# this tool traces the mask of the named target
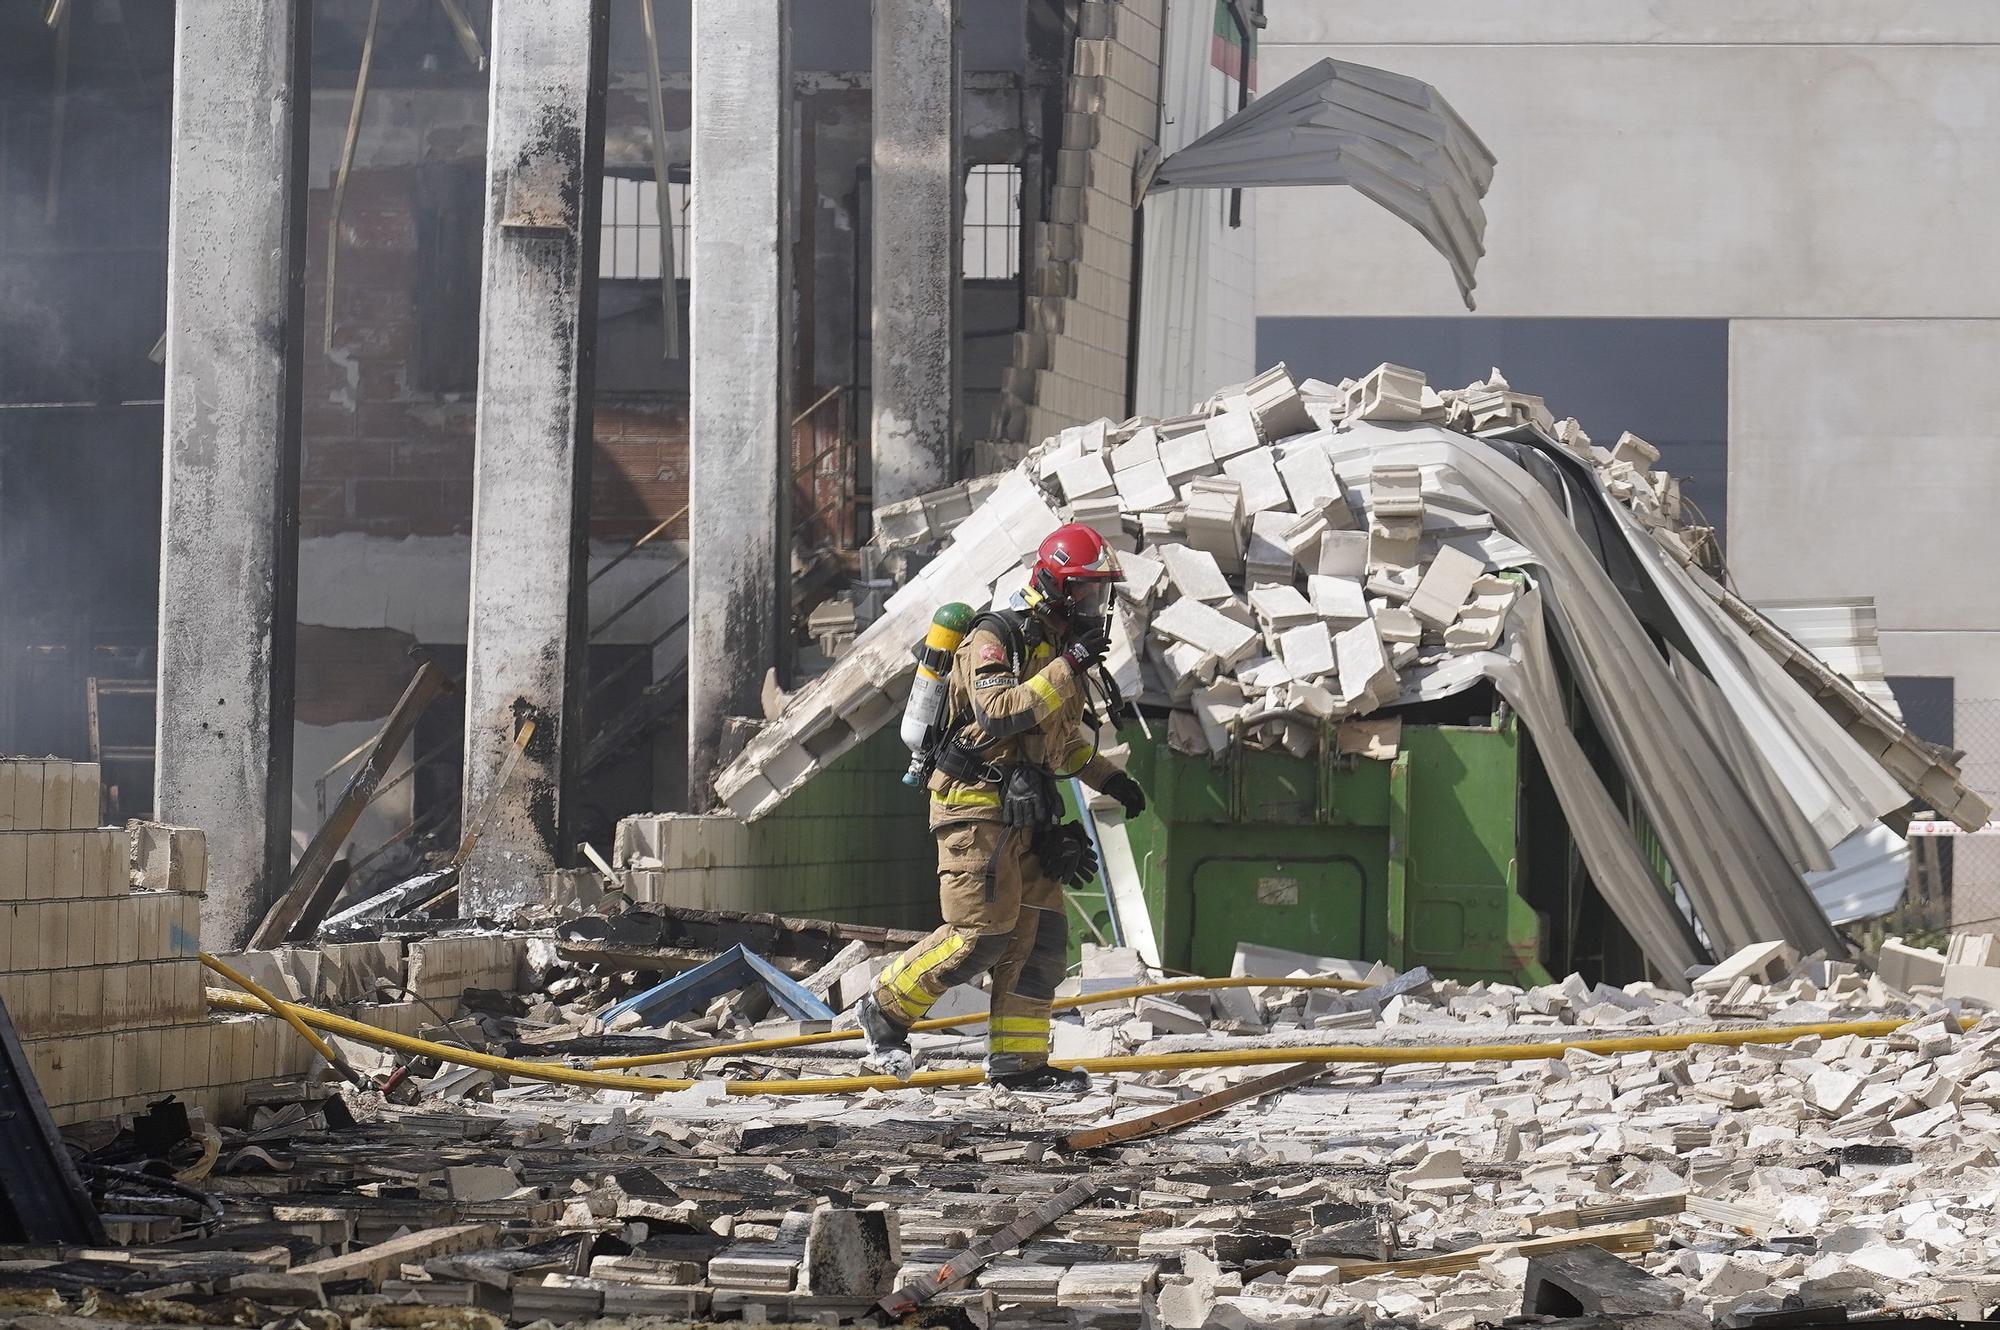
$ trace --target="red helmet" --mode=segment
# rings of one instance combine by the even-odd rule
[[[1115,554],[1096,530],[1084,524],[1072,522],[1060,526],[1041,543],[1032,577],[1033,588],[1043,597],[1059,605],[1071,604],[1081,584],[1115,582],[1123,577]]]

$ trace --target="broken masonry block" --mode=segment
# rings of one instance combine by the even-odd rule
[[[1276,468],[1282,478],[1295,509],[1301,513],[1339,499],[1344,504],[1344,491],[1337,478],[1330,458],[1316,435],[1293,442],[1276,462]]]
[[[1798,960],[1797,952],[1788,944],[1781,941],[1753,943],[1740,949],[1695,979],[1694,988],[1699,992],[1724,992],[1742,978],[1765,984],[1778,982],[1791,972]]]
[[[1241,486],[1243,511],[1249,516],[1272,509],[1289,511],[1291,498],[1269,450],[1260,448],[1231,457],[1223,462],[1223,473]]]
[[[1136,431],[1130,438],[1116,445],[1109,454],[1112,472],[1127,470],[1144,463],[1157,463],[1161,460],[1158,433],[1152,426],[1145,426]]]
[[[1357,578],[1314,574],[1307,577],[1307,592],[1314,612],[1336,630],[1348,628],[1369,618],[1364,588]]]
[[[1263,438],[1271,441],[1311,431],[1315,426],[1299,388],[1293,380],[1285,364],[1281,361],[1245,384],[1243,395],[1249,412]]]
[[[1071,502],[1108,492],[1113,488],[1112,475],[1100,455],[1092,453],[1066,461],[1056,469],[1055,480],[1064,497]]]
[[[1374,421],[1415,421],[1423,415],[1426,377],[1421,371],[1384,362],[1354,386],[1346,398],[1346,418]]]
[[[1937,986],[1943,983],[1947,957],[1932,949],[1911,946],[1898,937],[1890,937],[1882,946],[1877,957],[1876,972],[1884,983],[1906,994],[1918,985]]]
[[[1111,478],[1114,483],[1121,503],[1127,511],[1140,512],[1168,507],[1175,501],[1176,495],[1163,467],[1157,462],[1143,462],[1128,469],[1115,473]]]
[[[135,889],[197,893],[205,892],[207,866],[205,834],[202,830],[134,819],[126,824],[132,885]]]
[[[1483,560],[1447,544],[1441,548],[1422,577],[1409,602],[1410,611],[1422,622],[1438,628],[1448,627],[1457,617],[1475,583],[1484,572]]]
[[[1319,543],[1317,573],[1329,576],[1358,578],[1364,576],[1367,570],[1371,537],[1367,532],[1357,531],[1333,530],[1322,534]]]
[[[804,1290],[821,1298],[881,1298],[896,1289],[896,1273],[902,1264],[902,1236],[894,1210],[842,1210],[830,1207],[812,1211],[812,1226],[806,1230],[806,1257],[804,1261]]]
[[[1246,412],[1225,412],[1208,418],[1204,426],[1207,444],[1214,461],[1223,461],[1261,446],[1254,420]]]

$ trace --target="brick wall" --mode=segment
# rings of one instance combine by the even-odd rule
[[[484,177],[480,164],[451,161],[354,171],[341,212],[331,349],[325,341],[326,237],[332,194],[323,188],[309,195],[301,479],[301,536],[359,531],[392,537],[469,533],[472,509],[479,273]],[[687,410],[681,394],[663,393],[658,397],[596,404],[590,518],[593,537],[638,536],[686,503]],[[624,336],[615,322],[598,326],[599,337]]]
[[[764,819],[748,823],[728,815],[649,814],[621,821],[614,851],[623,885],[635,901],[694,908],[776,913],[895,927],[928,929],[938,922],[935,858],[924,795],[899,783],[909,757],[892,731],[885,731],[847,753]]]
[[[640,405],[616,405],[600,402],[595,409],[590,530],[594,538],[637,538],[667,516],[682,514],[659,538],[685,539],[687,529],[685,511],[688,500],[688,419],[685,401]]]
[[[442,534],[469,531],[472,498],[473,362],[477,326],[478,194],[465,183],[478,178],[478,168],[455,165],[355,171],[343,204],[336,266],[332,347],[325,344],[326,232],[332,204],[329,190],[311,192],[307,205],[308,280],[303,378],[303,446],[300,487],[302,536],[359,530],[395,536]],[[468,226],[473,237],[469,250],[441,243]],[[459,271],[448,281],[445,268],[463,269],[470,261],[471,290]]]

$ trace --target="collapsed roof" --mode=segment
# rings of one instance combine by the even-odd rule
[[[1629,433],[1608,450],[1501,378],[1439,393],[1415,371],[1384,364],[1360,381],[1296,383],[1282,364],[1177,419],[1092,422],[1048,439],[1013,470],[877,512],[883,549],[937,549],[831,671],[802,690],[723,772],[716,787],[731,811],[754,819],[898,713],[913,671],[910,651],[939,603],[1004,604],[1022,585],[1039,541],[1064,520],[1086,521],[1124,551],[1110,663],[1125,696],[1166,721],[1169,745],[1195,755],[1242,743],[1310,753],[1335,722],[1450,696],[1488,680],[1532,734],[1589,873],[1622,923],[1666,976],[1763,939],[1839,955],[1845,949],[1812,885],[1843,900],[1904,879],[1907,849],[1898,832],[1917,801],[1969,828],[1984,824],[1989,808],[1960,782],[1952,757],[1913,738],[1895,717],[1709,576],[1695,555],[1711,533],[1690,523],[1655,448]],[[1571,684],[1673,868],[1675,896],[1663,891],[1631,822],[1579,745],[1563,696]]]

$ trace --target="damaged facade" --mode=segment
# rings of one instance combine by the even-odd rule
[[[54,1],[0,17],[0,1322],[307,1328],[687,1323],[1163,1327],[1779,1327],[2000,1317],[2000,982],[1990,746],[1970,728],[1988,610],[1975,573],[1988,536],[1977,361],[1994,273],[1960,206],[1999,30],[1943,0],[1886,18],[1595,13],[1573,34],[1518,5],[1323,7],[1296,0],[437,0]],[[1141,788],[1130,802],[1062,792],[1096,870],[1060,890],[1068,938],[1041,1093],[1012,1088],[982,1055],[1019,1031],[985,981],[945,986],[887,1077],[856,1005],[939,919],[936,847],[896,724],[933,614],[1016,604],[1041,541],[1065,521],[1088,525],[1118,556],[1096,748]]]

